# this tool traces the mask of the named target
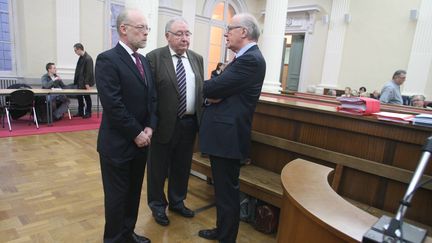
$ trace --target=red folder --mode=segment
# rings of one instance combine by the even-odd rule
[[[342,112],[357,115],[369,115],[373,113],[381,111],[380,110],[380,104],[379,100],[374,99],[365,97],[340,97],[336,99],[342,104],[336,108],[340,112]]]

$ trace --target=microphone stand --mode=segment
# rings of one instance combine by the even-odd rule
[[[368,243],[373,242],[400,243],[406,242],[419,243],[423,242],[426,237],[427,231],[418,227],[409,224],[403,221],[407,209],[410,205],[412,198],[427,165],[432,152],[432,137],[430,135],[422,149],[423,152],[419,162],[406,192],[400,204],[395,217],[393,218],[386,216],[381,217],[363,237],[362,242]]]

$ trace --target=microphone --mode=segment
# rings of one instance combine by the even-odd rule
[[[402,242],[419,243],[424,242],[427,234],[426,230],[404,222],[403,219],[407,209],[410,205],[414,193],[419,187],[419,182],[427,165],[432,152],[432,137],[430,135],[422,149],[423,152],[419,162],[406,192],[401,202],[394,218],[391,218],[387,216],[382,216],[363,236],[362,242],[367,243],[378,243],[382,242],[389,243],[404,243]]]

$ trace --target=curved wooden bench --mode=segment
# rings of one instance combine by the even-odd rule
[[[296,159],[286,165],[282,171],[281,178],[283,189],[283,198],[278,231],[278,242],[318,242],[322,243],[345,242],[361,242],[363,234],[379,219],[367,213],[351,204],[336,193],[331,187],[328,182],[328,178],[334,169],[301,159]],[[432,242],[432,238],[428,237],[425,242]]]

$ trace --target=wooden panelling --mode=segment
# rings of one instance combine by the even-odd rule
[[[277,241],[281,243],[290,242],[290,243],[317,242],[323,243],[344,242],[361,242],[363,236],[371,227],[376,222],[378,218],[373,215],[372,208],[366,205],[350,200],[350,203],[339,195],[334,192],[326,180],[330,177],[332,169],[307,161],[297,159],[285,166],[282,172],[281,177],[283,188],[283,198],[278,231]],[[432,242],[431,238],[427,237],[425,242]]]
[[[287,163],[296,158],[310,159],[321,164],[326,164],[333,168],[339,165],[345,167],[339,178],[338,191],[341,195],[381,209],[392,212],[393,208],[389,202],[398,203],[412,177],[412,173],[415,169],[422,152],[421,148],[425,142],[427,137],[432,134],[432,129],[410,125],[379,121],[373,117],[354,116],[337,112],[334,106],[312,104],[299,101],[286,100],[282,97],[268,96],[263,95],[257,106],[253,122],[252,145],[251,156],[252,162],[258,166],[278,173]],[[426,185],[425,196],[420,196],[420,206],[409,210],[416,211],[409,215],[422,223],[431,224],[426,218],[432,218],[432,214],[426,203],[431,201],[432,191],[432,185]],[[427,179],[432,175],[432,166],[430,163],[426,169]]]

